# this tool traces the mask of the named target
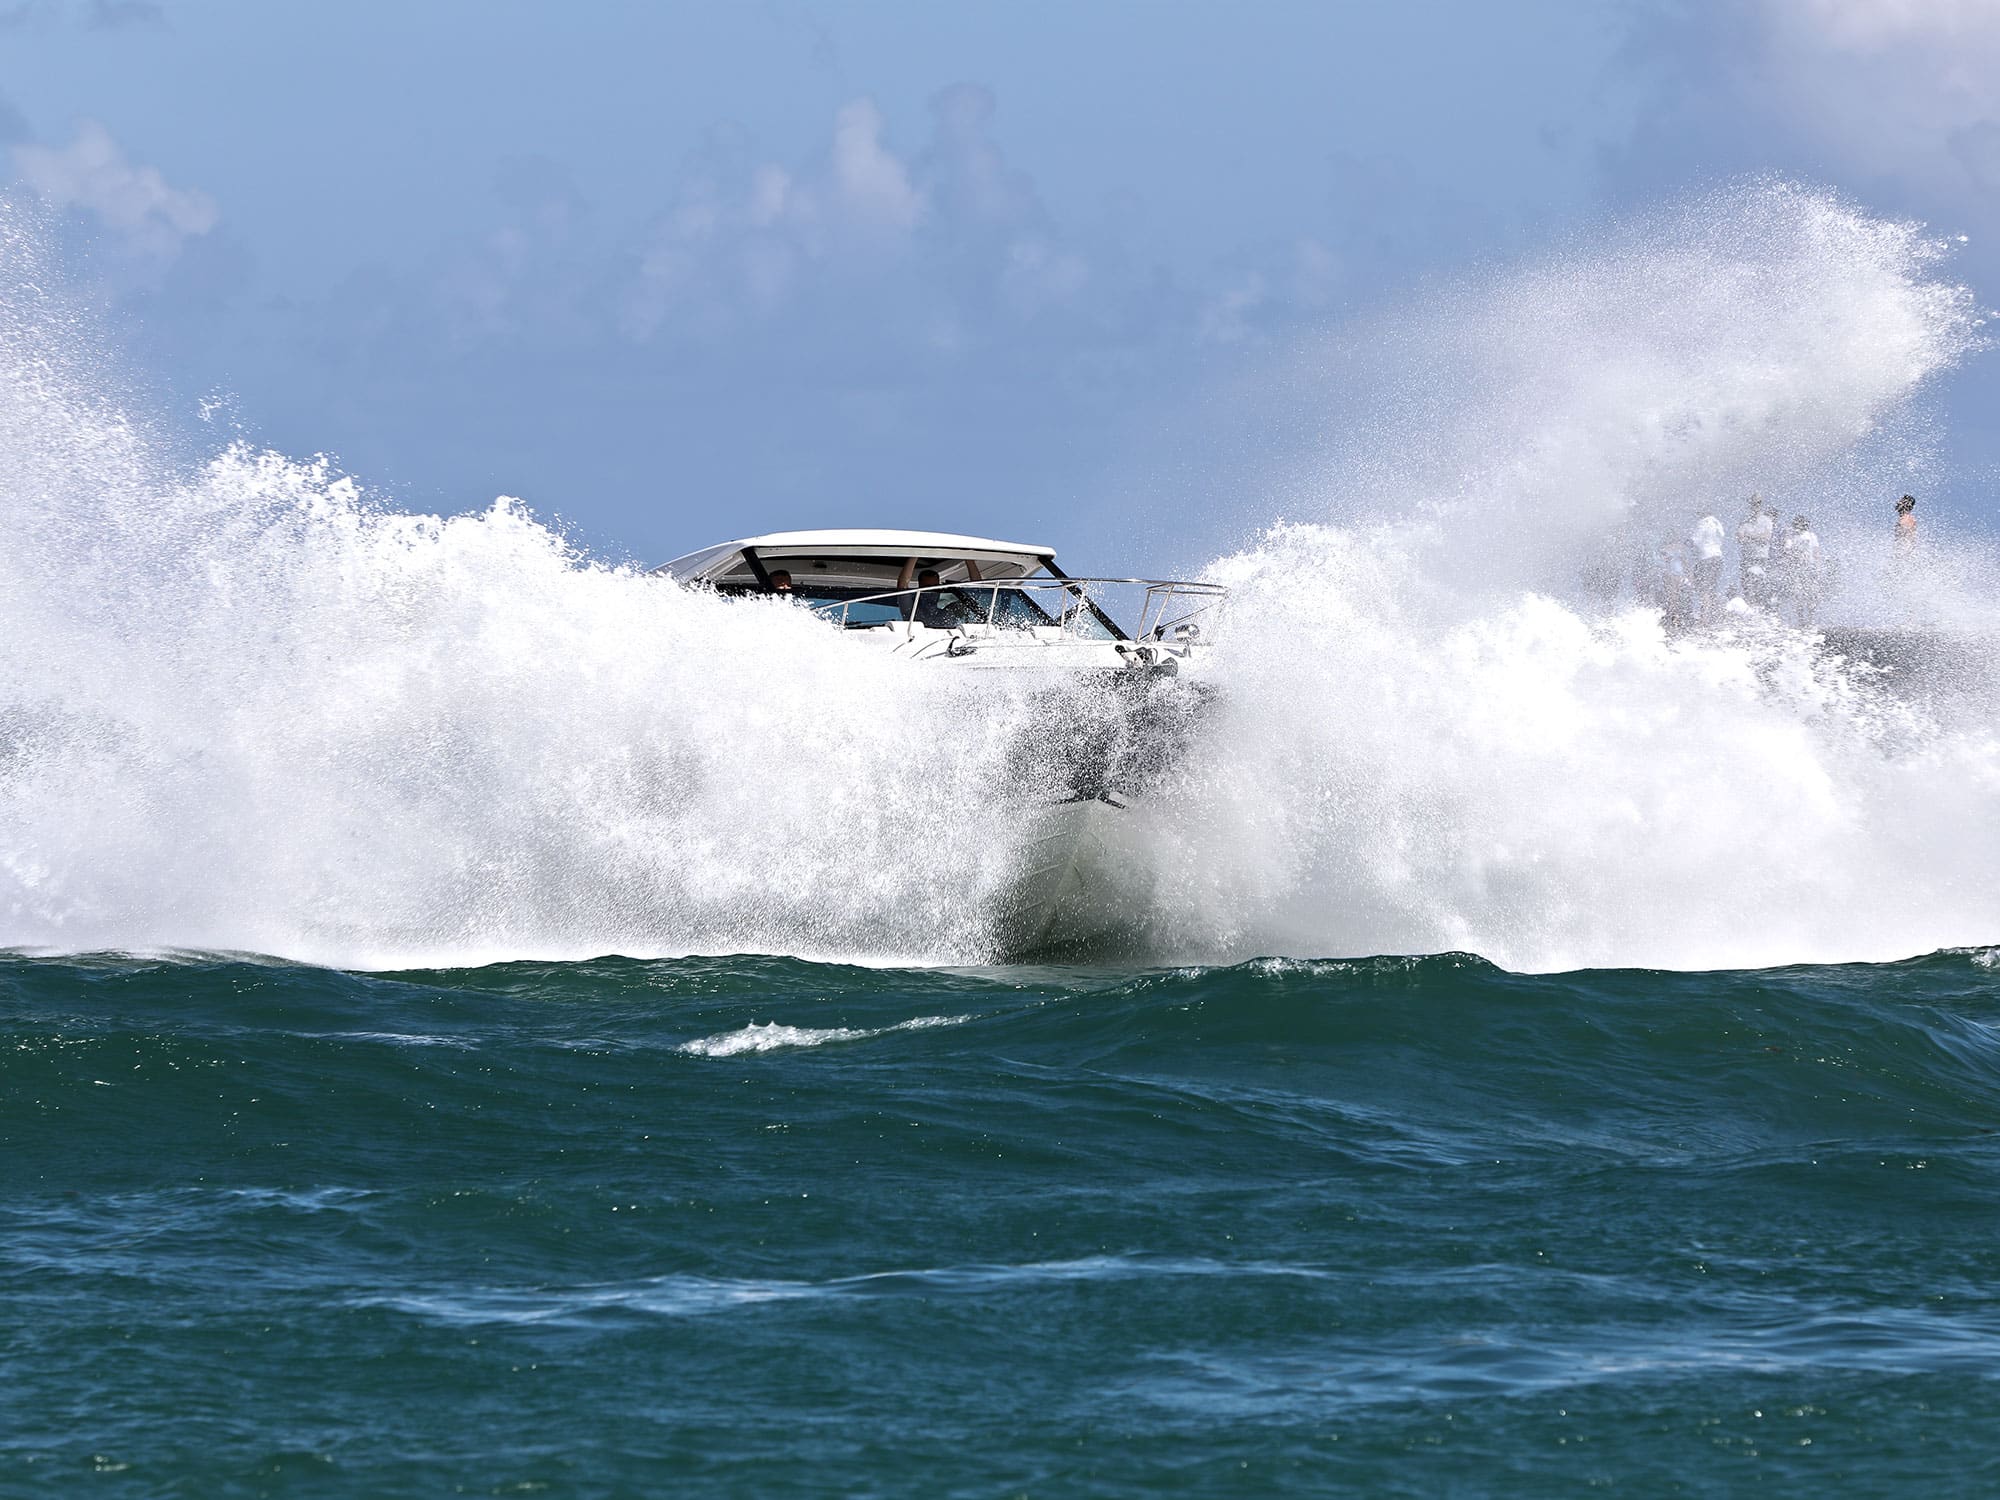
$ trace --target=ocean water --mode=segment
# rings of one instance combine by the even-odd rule
[[[1515,976],[1467,955],[1153,970],[875,970],[781,959],[608,960],[366,975],[221,958],[13,960],[0,967],[0,1493],[133,1495],[1146,1494],[1989,1493],[2000,1473],[2000,959],[1975,949],[1898,963],[1699,974],[1623,971]]]

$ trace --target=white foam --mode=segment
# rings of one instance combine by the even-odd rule
[[[861,1041],[894,1033],[960,1024],[970,1019],[969,1015],[919,1017],[883,1028],[867,1029],[843,1028],[805,1028],[775,1023],[752,1023],[732,1031],[684,1043],[674,1050],[690,1055],[716,1058],[783,1049],[818,1047],[829,1043]]]
[[[342,1041],[372,1042],[405,1047],[437,1047],[459,1050],[476,1050],[477,1043],[467,1038],[432,1034],[371,1031],[350,1031],[325,1033],[301,1033],[312,1038]]]
[[[1696,968],[1906,957],[2000,930],[2000,743],[1984,724],[1946,730],[1884,694],[1858,689],[1799,637],[1667,640],[1656,617],[1635,610],[1596,615],[1532,592],[1463,619],[1432,612],[1371,575],[1379,560],[1343,534],[1309,528],[1275,536],[1236,574],[1244,606],[1316,631],[1313,655],[1230,648],[1227,707],[1175,798],[1148,808],[1161,938],[1204,953],[1474,952],[1508,967],[1535,969],[1617,966]]]
[[[385,1306],[430,1320],[456,1324],[536,1324],[578,1322],[607,1314],[628,1313],[671,1317],[702,1316],[804,1300],[919,1295],[979,1296],[1023,1287],[1135,1279],[1204,1277],[1322,1279],[1329,1273],[1314,1267],[1261,1261],[1231,1262],[1199,1257],[1140,1257],[1105,1255],[1065,1261],[1016,1264],[1000,1263],[890,1269],[816,1281],[717,1277],[675,1273],[624,1282],[560,1286],[503,1286],[418,1295],[369,1295],[356,1299],[359,1306]]]
[[[1976,318],[1922,234],[1795,188],[1763,185],[1715,195],[1434,300],[1375,341],[1373,417],[1308,480],[1253,508],[1296,515],[1214,569],[1238,589],[1215,663],[1219,711],[1196,756],[1129,824],[1153,955],[1177,961],[1466,950],[1519,969],[1622,964],[1691,967],[1898,956],[2000,937],[2000,719],[1988,683],[1942,717],[1864,690],[1781,630],[1673,641],[1588,566],[1754,487],[1813,516],[1843,574],[1829,608],[1879,622],[1911,606],[1885,571],[1885,502],[1930,460],[1908,398],[1976,343]],[[449,520],[401,513],[325,465],[230,445],[185,463],[101,387],[106,361],[45,289],[59,279],[17,224],[0,231],[0,940],[28,951],[247,951],[370,969],[529,959],[761,952],[840,960],[977,963],[989,958],[1019,819],[1062,718],[998,675],[910,671],[779,603],[731,602],[581,556],[512,501]],[[1979,548],[1950,545],[1927,510],[1926,606],[1948,623],[1979,624],[1997,592]],[[742,1051],[854,1039],[842,1032],[760,1027],[707,1040]]]
[[[1907,621],[1912,598],[1890,573],[1889,503],[1929,458],[1907,400],[1979,338],[1969,296],[1937,276],[1936,249],[1915,227],[1879,222],[1825,197],[1770,185],[1702,199],[1409,315],[1385,352],[1361,352],[1388,415],[1341,445],[1288,496],[1297,509],[1335,519],[1278,526],[1215,570],[1236,588],[1221,664],[1223,718],[1174,799],[1150,805],[1156,943],[1199,955],[1471,951],[1516,969],[1622,965],[1693,968],[1899,957],[2000,935],[2000,699],[1990,674],[1923,706],[1861,687],[1796,632],[1755,624],[1674,641],[1603,562],[1684,533],[1700,508],[1735,519],[1753,487],[1787,510],[1808,511],[1842,566],[1834,617],[1876,626]],[[1982,548],[1952,544],[1932,518],[1920,575],[1928,621],[1965,628],[1991,624],[2000,584]]]

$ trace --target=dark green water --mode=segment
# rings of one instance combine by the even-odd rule
[[[0,961],[0,1493],[68,1495],[1234,1494],[1991,1493],[2000,1480],[2000,981],[1989,955],[1950,953],[1903,964],[1688,976],[1624,971],[1521,978],[1460,957],[1121,975],[1090,971],[886,972],[767,959],[587,963],[374,977],[240,962]]]

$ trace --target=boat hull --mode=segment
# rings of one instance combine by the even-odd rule
[[[1113,958],[1138,948],[1149,902],[1140,877],[1144,867],[1133,844],[1136,827],[1131,809],[1107,797],[1077,798],[1037,808],[1028,820],[1016,853],[1017,863],[1001,899],[997,955],[1006,962]]]

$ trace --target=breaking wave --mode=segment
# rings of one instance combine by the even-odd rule
[[[1890,694],[1798,633],[1755,622],[1675,640],[1634,596],[1635,557],[1709,507],[1730,519],[1750,488],[1806,509],[1843,567],[1827,610],[1850,623],[1986,628],[1994,573],[1977,539],[1932,535],[1920,588],[1887,569],[1882,501],[1930,472],[1932,444],[1911,397],[1978,345],[1980,319],[1924,234],[1794,186],[1759,184],[1709,196],[1441,298],[1393,326],[1299,355],[1365,390],[1373,417],[1264,508],[1292,516],[1211,570],[1238,590],[1214,666],[1220,706],[1197,750],[1132,822],[1142,946],[1166,959],[1468,950],[1517,969],[1631,964],[1694,968],[1896,956],[2000,937],[2000,721],[1985,677],[1925,701]],[[330,468],[234,444],[191,461],[102,392],[88,333],[60,307],[32,233],[7,226],[0,289],[0,887],[0,942],[37,950],[233,949],[364,968],[597,955],[756,951],[866,960],[984,961],[1013,859],[1024,747],[1062,735],[1062,708],[983,674],[976,687],[881,660],[786,606],[724,601],[582,555],[511,501],[451,519],[402,514]]]

